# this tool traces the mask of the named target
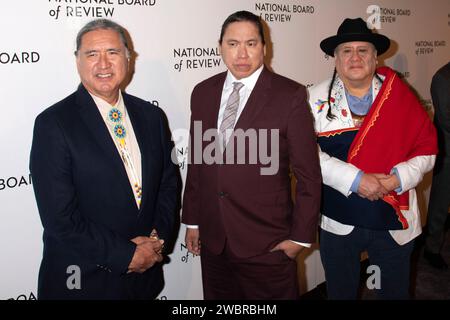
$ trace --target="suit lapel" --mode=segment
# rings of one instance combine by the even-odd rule
[[[218,79],[212,85],[211,91],[212,99],[212,104],[213,108],[206,109],[210,112],[209,116],[205,117],[206,121],[207,121],[204,125],[204,130],[212,128],[217,128],[217,124],[220,106],[223,88],[226,77],[227,72],[223,72]]]
[[[135,105],[126,93],[122,93],[124,101],[124,103],[131,121],[135,135],[139,148],[141,156],[142,182],[142,188],[143,192],[141,201],[140,210],[141,211],[145,204],[147,199],[146,194],[146,190],[148,190],[150,181],[146,178],[151,176],[151,167],[152,169],[154,159],[151,156],[151,149],[152,135],[148,132],[147,128],[148,124],[145,119],[145,115],[139,107]]]
[[[122,160],[103,120],[99,111],[92,98],[84,87],[80,84],[79,88],[78,88],[76,100],[79,107],[79,113],[91,134],[93,140],[99,145],[101,150],[103,150],[108,161],[112,162],[113,169],[112,173],[117,174],[117,178],[124,189],[133,199],[135,204],[133,192],[130,186],[129,180]]]
[[[264,68],[242,112],[235,126],[235,129],[239,128],[245,130],[251,127],[252,122],[263,109],[268,102],[269,90],[271,86],[271,73],[264,66]]]

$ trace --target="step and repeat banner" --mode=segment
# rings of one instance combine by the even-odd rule
[[[334,61],[320,50],[319,44],[322,39],[336,33],[338,27],[345,17],[361,17],[392,39],[393,46],[380,62],[397,70],[415,90],[428,110],[433,112],[429,90],[432,74],[450,59],[450,0],[385,0],[376,2],[365,0],[293,0],[265,2],[252,0],[41,0],[0,0],[0,27],[1,33],[0,56],[0,245],[0,299],[35,299],[39,266],[42,252],[42,229],[34,197],[28,165],[34,119],[44,109],[75,91],[79,82],[74,56],[76,32],[87,22],[96,18],[112,19],[125,27],[131,36],[135,53],[132,78],[125,91],[159,105],[166,113],[175,143],[180,172],[184,181],[186,175],[190,93],[195,84],[226,69],[218,52],[218,41],[221,25],[227,16],[238,10],[248,10],[262,17],[268,30],[268,54],[266,63],[276,72],[310,87],[331,76]],[[188,253],[183,241],[185,229],[181,225],[175,248],[165,269],[166,285],[158,299],[202,299],[200,260]],[[313,247],[298,258],[300,288],[304,293],[325,280],[317,247]],[[422,185],[422,210],[425,215],[429,178]]]

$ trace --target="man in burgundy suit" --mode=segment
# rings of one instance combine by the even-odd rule
[[[315,241],[317,229],[321,190],[321,176],[317,147],[312,118],[307,104],[305,87],[291,80],[271,72],[264,67],[265,45],[262,25],[258,16],[246,11],[240,11],[229,16],[223,24],[219,42],[222,58],[228,70],[202,82],[194,88],[191,99],[191,132],[190,159],[184,196],[182,221],[187,227],[185,240],[188,250],[195,254],[201,254],[202,278],[205,299],[294,299],[298,297],[297,273],[295,258],[300,251]],[[291,199],[291,169],[297,180],[294,205]],[[270,161],[261,158],[264,154],[270,154]]]

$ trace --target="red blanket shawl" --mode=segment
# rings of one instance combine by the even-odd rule
[[[437,144],[436,131],[426,112],[415,96],[407,86],[392,69],[385,67],[377,68],[377,73],[383,75],[385,79],[382,86],[349,150],[348,161],[367,173],[380,173],[389,174],[392,168],[399,163],[406,161],[417,156],[437,154],[438,150]],[[390,204],[396,210],[398,217],[404,228],[409,227],[400,210],[409,210],[409,191],[399,196],[393,191],[382,199]]]

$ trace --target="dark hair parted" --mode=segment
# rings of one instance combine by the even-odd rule
[[[334,120],[337,117],[331,113],[331,95],[333,86],[336,78],[337,72],[336,68],[334,68],[334,70],[331,82],[329,88],[328,92],[328,96],[327,100],[329,108],[328,107],[326,118],[330,121]]]
[[[248,11],[239,11],[230,15],[224,22],[221,29],[221,32],[219,40],[219,44],[222,44],[223,37],[227,27],[232,23],[237,22],[250,22],[254,24],[257,28],[262,42],[265,46],[265,43],[263,27],[260,17]]]
[[[87,33],[92,31],[106,29],[110,29],[115,31],[118,33],[121,40],[127,50],[127,57],[130,49],[126,35],[125,29],[120,25],[108,19],[97,19],[89,22],[81,28],[77,35],[76,40],[76,49],[75,54],[77,54],[81,46],[82,37]]]

